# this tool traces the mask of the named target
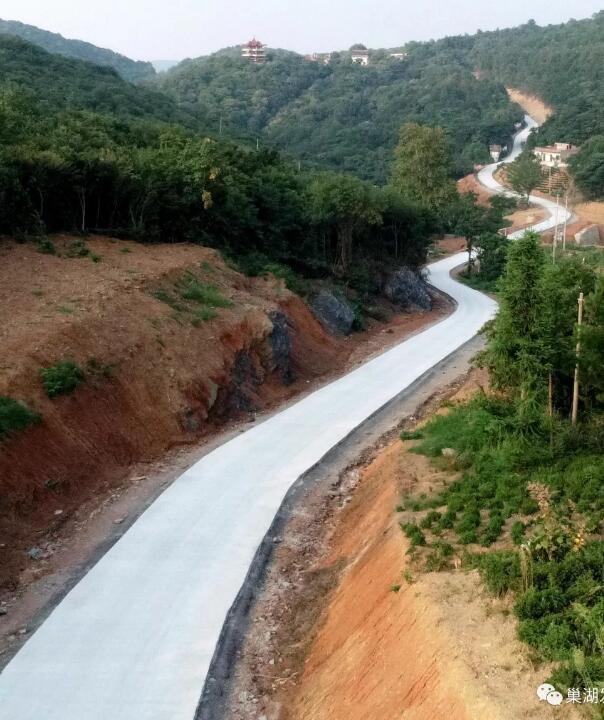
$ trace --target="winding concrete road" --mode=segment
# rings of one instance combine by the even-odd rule
[[[556,224],[556,216],[559,225],[571,220],[572,213],[563,206],[557,206],[555,202],[538,196],[532,195],[529,202],[546,210],[550,214],[545,220],[530,227],[511,234],[510,238],[518,238],[528,230],[543,232],[553,229]],[[525,115],[525,128],[515,135],[512,152],[503,159],[502,163],[506,164],[514,161],[522,151],[525,143],[532,129],[538,127],[538,123],[529,115]],[[494,173],[500,165],[492,164],[482,169],[478,174],[478,181],[491,191],[513,197],[519,197],[516,193],[503,187],[494,177]]]
[[[494,300],[452,280],[449,272],[464,260],[464,252],[430,265],[430,282],[455,300],[458,306],[450,316],[312,394],[208,454],[173,483],[66,596],[0,675],[0,718],[8,720],[192,720],[225,618],[244,581],[254,555],[291,485],[358,426],[436,364],[473,337],[498,309]],[[483,170],[483,182],[493,182],[492,169]]]

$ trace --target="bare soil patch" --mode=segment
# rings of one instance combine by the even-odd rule
[[[545,103],[538,97],[532,94],[524,92],[518,89],[507,87],[506,89],[511,100],[516,103],[540,124],[543,124],[554,112],[553,108]]]

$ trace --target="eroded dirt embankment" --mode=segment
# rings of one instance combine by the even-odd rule
[[[270,591],[261,596],[236,675],[237,680],[227,717],[231,720],[383,720],[545,720],[552,717],[552,708],[539,702],[535,689],[546,680],[551,668],[534,666],[527,648],[516,639],[516,626],[509,599],[494,599],[486,594],[478,574],[460,569],[419,575],[408,559],[409,543],[400,529],[396,509],[405,493],[430,494],[450,473],[436,469],[426,457],[408,452],[411,444],[392,439],[359,469],[345,473],[338,491],[339,507],[323,524],[328,530],[321,550],[314,549],[314,562],[309,559],[309,543],[295,545],[290,533],[284,533],[283,546],[292,546],[277,558]],[[441,399],[463,400],[485,385],[486,379],[482,371],[473,371],[466,381],[432,399],[421,415],[440,410]],[[555,709],[561,718],[576,718],[576,710],[568,706]]]
[[[349,339],[329,336],[304,303],[273,278],[248,278],[231,269],[210,249],[189,245],[141,245],[100,238],[87,239],[88,249],[101,260],[94,263],[90,257],[64,257],[72,238],[54,238],[59,255],[40,254],[32,244],[3,243],[0,249],[0,395],[23,401],[42,415],[41,423],[0,442],[0,589],[14,589],[22,572],[40,562],[27,556],[28,549],[40,544],[45,532],[58,530],[82,503],[98,496],[99,503],[123,481],[134,462],[152,462],[169,448],[208,436],[238,417],[253,418],[255,412],[273,406],[311,388],[317,380],[330,377],[439,316],[443,309],[422,315],[398,315],[387,328],[383,325]],[[191,271],[203,282],[214,287],[230,306],[216,308],[214,318],[192,324],[190,315],[156,297],[158,290],[174,294],[174,283]],[[40,380],[40,369],[66,359],[75,360],[86,372],[86,382],[69,395],[47,398]]]
[[[545,103],[542,99],[532,94],[528,93],[516,88],[508,87],[506,89],[511,100],[516,103],[528,114],[532,117],[540,124],[545,123],[554,112],[553,108]]]

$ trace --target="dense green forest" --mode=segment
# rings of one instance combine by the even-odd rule
[[[157,79],[154,83],[183,107],[199,116],[208,127],[230,133],[244,133],[262,140],[302,161],[306,167],[352,172],[374,182],[385,182],[400,127],[406,121],[442,126],[446,132],[453,152],[457,175],[471,171],[475,163],[488,161],[488,145],[492,142],[506,143],[521,112],[509,102],[504,87],[498,82],[476,80],[469,69],[448,52],[412,55],[406,63],[394,59],[384,52],[374,53],[370,67],[360,67],[352,63],[347,53],[335,54],[330,64],[314,63],[294,54],[280,52],[264,65],[255,66],[229,53],[186,61]]]
[[[102,66],[112,67],[125,79],[132,82],[137,82],[155,76],[155,71],[151,63],[136,61],[107,49],[100,48],[89,43],[78,40],[67,39],[59,34],[49,32],[33,26],[14,21],[8,21],[0,19],[0,34],[7,34],[19,37],[52,53],[71,58],[83,60]]]
[[[254,273],[280,262],[307,276],[335,275],[367,290],[373,266],[397,263],[418,266],[424,262],[432,234],[442,228],[442,220],[432,209],[403,196],[395,187],[381,188],[354,177],[331,172],[301,172],[296,165],[271,150],[244,147],[199,133],[191,116],[166,97],[123,81],[113,70],[49,54],[17,38],[0,38],[0,233],[38,239],[41,251],[52,251],[44,236],[53,231],[100,232],[147,241],[194,241],[218,247]]]
[[[19,38],[0,34],[0,85],[12,85],[22,93],[31,95],[40,111],[52,115],[60,109],[85,109],[111,114],[116,117],[134,117],[180,123],[193,128],[199,127],[198,121],[159,92],[134,85],[123,80],[114,69],[52,54]]]
[[[533,22],[520,27],[493,32],[480,33],[469,40],[460,39],[462,46],[468,42],[471,46],[470,60],[489,77],[537,95],[553,107],[556,113],[539,131],[539,142],[563,141],[581,144],[593,136],[604,134],[604,118],[602,111],[604,104],[604,10],[590,19],[578,21],[572,20],[565,24],[540,27]]]
[[[407,120],[444,128],[453,152],[455,174],[469,173],[475,163],[488,161],[488,143],[505,144],[521,112],[507,100],[503,85],[510,85],[537,95],[553,106],[555,113],[533,137],[531,143],[565,141],[581,145],[596,137],[576,161],[580,165],[579,186],[589,197],[604,195],[601,145],[604,129],[604,10],[590,19],[542,27],[532,21],[520,27],[407,45],[408,58],[403,62],[391,58],[387,51],[372,51],[369,67],[354,66],[348,53],[335,53],[330,64],[313,63],[293,54],[278,53],[262,66],[253,66],[239,59],[235,48],[209,57],[185,61],[154,82],[183,107],[193,111],[209,128],[258,137],[308,165],[351,172],[377,183],[386,180],[399,126]]]

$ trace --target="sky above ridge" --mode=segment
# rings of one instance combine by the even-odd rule
[[[445,36],[513,26],[534,19],[540,26],[588,17],[604,7],[604,0],[510,0],[502,4],[480,0],[319,0],[292,1],[288,0],[156,0],[78,0],[0,0],[0,17],[7,20],[17,20],[117,51],[135,59],[153,60],[164,59],[177,60],[209,53],[227,46],[239,44],[255,36],[271,46],[304,52],[344,49],[359,41],[370,47],[395,47],[411,40],[429,40]]]

